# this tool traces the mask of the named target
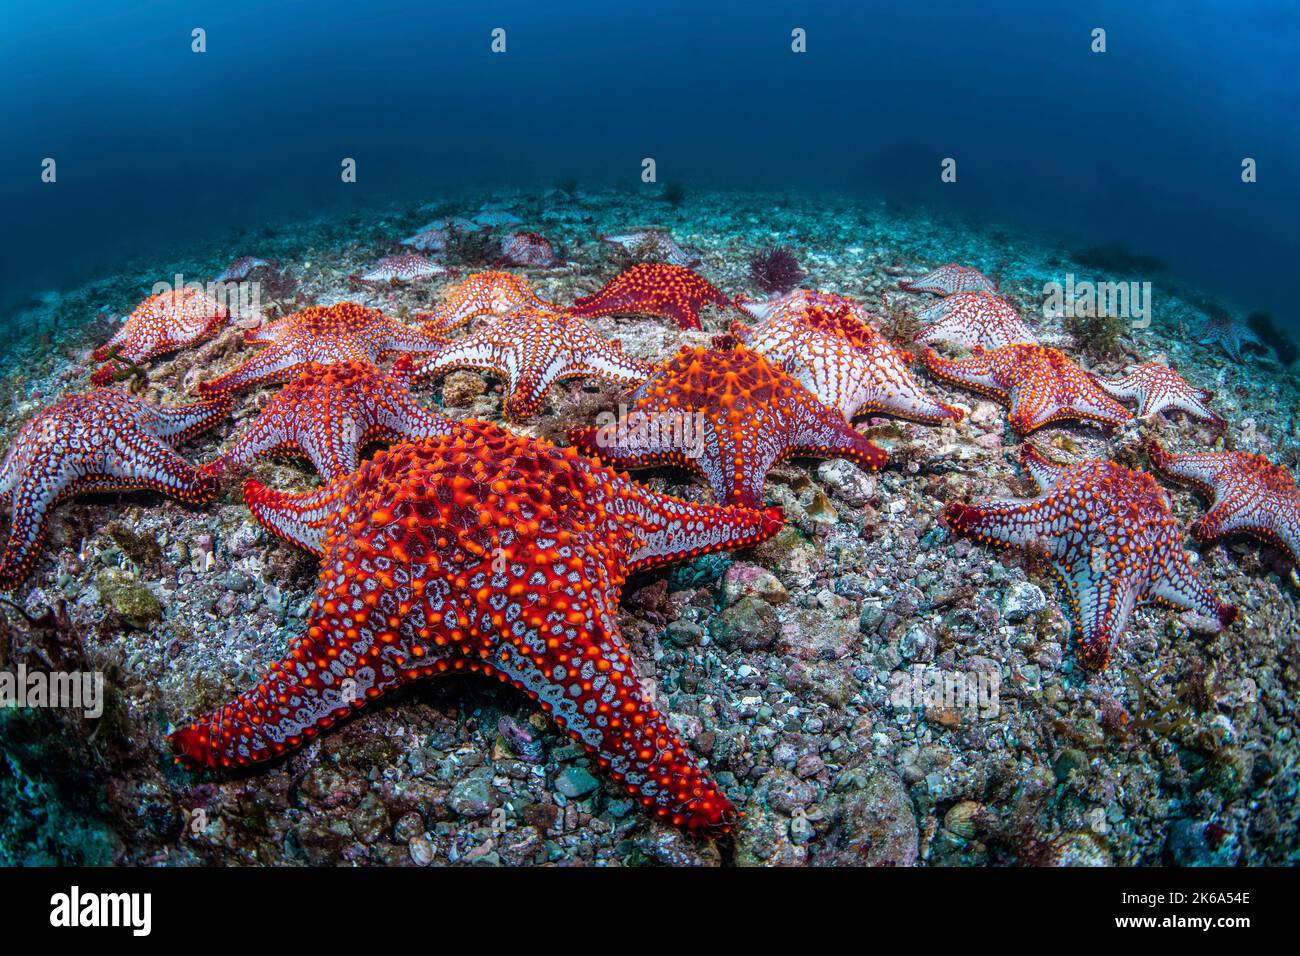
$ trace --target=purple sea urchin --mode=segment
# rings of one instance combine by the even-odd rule
[[[766,293],[786,292],[795,287],[804,277],[804,273],[793,251],[787,246],[768,246],[749,257],[749,273],[752,281]]]

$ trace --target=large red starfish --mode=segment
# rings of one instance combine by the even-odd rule
[[[1132,419],[1130,412],[1102,390],[1092,374],[1082,369],[1057,349],[1037,345],[1013,344],[990,351],[975,346],[973,357],[962,360],[948,360],[928,350],[923,357],[927,369],[939,378],[985,394],[1010,407],[1010,424],[1015,431],[1024,434],[1056,421],[1075,419],[1095,422],[1105,426],[1116,426]]]
[[[108,360],[118,357],[139,364],[163,354],[193,345],[211,336],[228,317],[228,309],[196,287],[185,286],[178,289],[150,296],[138,305],[106,344],[92,352],[93,362],[109,362],[91,375],[92,384],[103,385],[113,381],[121,367]]]
[[[308,547],[325,557],[307,631],[257,687],[173,735],[173,747],[191,765],[232,768],[283,754],[374,698],[423,676],[460,672],[490,673],[526,692],[648,809],[690,830],[726,831],[736,816],[733,806],[708,778],[642,690],[635,666],[618,632],[618,603],[623,582],[634,571],[699,554],[747,545],[771,536],[782,526],[779,512],[700,505],[653,493],[575,453],[480,422],[465,422],[452,435],[393,447],[323,491],[296,498],[277,494],[268,509],[283,517],[276,533],[303,533]],[[250,481],[249,497],[256,500],[266,490]],[[321,498],[333,501],[324,515]]]
[[[706,478],[717,502],[755,507],[761,504],[765,476],[773,465],[791,456],[844,457],[872,470],[884,466],[887,453],[851,427],[837,411],[824,405],[787,373],[744,345],[716,348],[684,348],[654,376],[630,394],[635,405],[617,421],[600,427],[575,428],[570,439],[580,448],[625,468],[675,463],[692,468]]]
[[[752,330],[733,322],[732,332],[744,343],[787,371],[822,402],[839,410],[848,420],[860,414],[884,413],[933,424],[960,419],[962,412],[932,400],[911,375],[902,357],[883,337],[856,315],[854,304],[836,295],[809,293],[802,298],[809,303],[794,311],[779,306],[768,310],[771,316]]]
[[[1038,498],[994,500],[975,505],[950,503],[942,514],[949,529],[992,545],[1025,548],[1044,553],[1062,584],[1080,628],[1078,652],[1081,663],[1094,671],[1104,668],[1135,607],[1145,600],[1214,617],[1225,627],[1236,618],[1236,608],[1217,599],[1197,577],[1182,546],[1181,536],[1166,495],[1149,473],[1135,472],[1109,461],[1087,460],[1069,466],[1053,463],[1027,442],[1021,449],[1021,461],[1040,489]]]
[[[997,292],[996,284],[974,268],[951,263],[939,267],[920,279],[901,282],[900,288],[913,292],[926,292],[945,296],[963,292]]]
[[[945,343],[971,348],[978,345],[990,349],[1018,343],[1037,344],[1037,340],[1016,309],[1000,297],[989,292],[960,292],[946,297],[919,311],[916,316],[919,321],[933,323],[916,335],[915,342],[929,345]]]
[[[333,365],[305,364],[298,378],[280,390],[222,458],[222,463],[246,467],[267,456],[286,451],[299,451],[310,459],[322,476],[331,481],[356,469],[359,451],[371,442],[426,438],[446,433],[455,423],[422,408],[408,391],[412,365],[410,355],[402,355],[387,373],[365,362],[346,362]]]
[[[526,277],[502,271],[485,271],[472,274],[443,294],[442,302],[434,312],[417,314],[416,318],[423,321],[423,329],[431,334],[443,336],[467,323],[476,316],[483,314],[506,314],[524,305],[551,307],[549,303],[536,294]]]
[[[257,384],[283,382],[295,376],[305,363],[334,364],[345,361],[365,361],[373,363],[385,355],[398,352],[429,352],[440,346],[438,338],[393,320],[377,310],[346,302],[330,306],[313,306],[245,334],[245,343],[267,345],[254,357],[225,375],[199,384],[199,394],[208,395],[250,387]]]
[[[574,315],[590,317],[624,313],[649,315],[672,319],[683,329],[700,329],[701,325],[699,317],[701,310],[707,303],[722,307],[730,305],[730,300],[711,284],[688,268],[664,263],[642,263],[633,266],[618,275],[592,296],[578,297],[569,312]]]
[[[524,306],[508,314],[496,316],[461,339],[441,345],[415,369],[418,377],[456,368],[471,368],[491,371],[505,378],[507,399],[502,410],[507,417],[518,420],[530,415],[538,408],[551,385],[560,380],[589,375],[624,384],[640,382],[650,375],[654,367],[628,356],[617,341],[602,336],[581,319],[545,308]]]
[[[229,400],[221,398],[175,408],[161,408],[116,388],[66,396],[28,421],[18,433],[0,466],[0,499],[11,501],[10,535],[0,563],[0,587],[13,588],[24,580],[36,561],[51,510],[64,498],[80,493],[150,489],[187,502],[207,501],[217,493],[217,478],[180,457],[171,447],[212,426],[229,411]]]
[[[1209,511],[1190,526],[1192,533],[1203,540],[1213,540],[1234,533],[1246,533],[1284,550],[1295,565],[1300,566],[1300,491],[1292,474],[1283,466],[1274,464],[1262,455],[1238,452],[1183,454],[1170,453],[1153,441],[1148,444],[1148,453],[1153,469],[1167,478],[1191,486],[1212,501]]]
[[[1152,362],[1129,367],[1118,381],[1112,382],[1097,378],[1096,382],[1107,393],[1118,399],[1137,399],[1139,403],[1138,416],[1144,417],[1172,409],[1180,410],[1196,418],[1207,420],[1221,429],[1227,422],[1206,405],[1213,397],[1213,392],[1189,385],[1176,370],[1158,363]]]

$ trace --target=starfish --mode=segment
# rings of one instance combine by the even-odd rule
[[[1074,363],[1059,350],[1039,345],[1013,344],[990,351],[975,346],[973,357],[962,360],[948,360],[927,349],[923,359],[927,369],[939,378],[985,394],[1010,407],[1010,424],[1017,433],[1025,434],[1053,422],[1071,419],[1090,421],[1105,426],[1116,426],[1132,419],[1133,415],[1098,386],[1094,376]]]
[[[1209,345],[1218,344],[1234,362],[1240,362],[1242,358],[1242,346],[1251,345],[1266,351],[1267,347],[1263,342],[1251,329],[1233,319],[1225,313],[1216,312],[1208,316],[1201,330],[1199,343]]]
[[[268,267],[272,264],[267,260],[250,256],[243,256],[235,259],[219,274],[212,280],[217,282],[234,281],[242,281],[259,269]]]
[[[387,373],[366,362],[345,362],[332,365],[305,364],[298,378],[279,391],[221,460],[225,464],[247,467],[268,455],[296,450],[308,457],[325,480],[332,480],[357,469],[359,450],[374,441],[428,438],[446,433],[455,423],[423,409],[408,392],[412,366],[411,357],[403,354]]]
[[[1205,404],[1213,398],[1213,392],[1189,385],[1173,368],[1152,362],[1128,367],[1120,380],[1112,382],[1097,378],[1096,382],[1105,392],[1118,399],[1137,399],[1139,403],[1138,416],[1144,417],[1172,409],[1180,410],[1196,418],[1211,421],[1216,427],[1223,428],[1228,423]]]
[[[469,220],[475,226],[481,229],[494,228],[512,228],[523,224],[523,220],[510,212],[501,209],[483,208]]]
[[[400,254],[382,258],[368,271],[351,275],[348,279],[354,284],[379,285],[388,284],[407,284],[449,274],[448,269],[424,256],[416,254]]]
[[[655,816],[692,831],[727,832],[736,817],[735,808],[709,779],[642,689],[636,667],[618,630],[618,605],[623,582],[634,572],[688,557],[743,546],[771,537],[782,525],[781,513],[695,504],[655,493],[569,450],[472,420],[447,436],[395,446],[319,492],[287,497],[249,481],[246,495],[325,558],[307,630],[255,688],[172,735],[172,747],[191,767],[237,767],[278,756],[298,746],[370,700],[427,675],[470,672],[492,675],[524,691]]]
[[[826,405],[836,408],[849,420],[860,414],[884,413],[932,424],[960,419],[961,411],[933,401],[915,381],[898,352],[878,333],[855,316],[848,306],[827,307],[815,304],[791,315],[783,309],[772,310],[772,317],[752,330],[733,322],[732,333],[746,345],[797,378],[800,383]]]
[[[494,372],[504,378],[507,398],[502,411],[508,417],[519,421],[537,410],[550,386],[560,380],[591,375],[614,382],[639,383],[652,373],[653,366],[626,355],[618,341],[604,338],[581,319],[545,308],[526,305],[511,313],[498,316],[461,339],[441,345],[415,369],[417,378],[455,368],[472,368]]]
[[[546,309],[552,306],[535,293],[526,277],[502,271],[485,271],[472,274],[457,285],[444,292],[443,300],[436,312],[419,314],[415,317],[423,321],[422,329],[431,334],[442,336],[464,325],[476,316],[488,313],[507,314],[526,304]]]
[[[450,227],[445,219],[437,222],[400,241],[401,245],[406,246],[418,252],[442,252],[446,250]]]
[[[1217,618],[1223,627],[1235,620],[1237,608],[1219,601],[1197,577],[1182,545],[1181,536],[1166,494],[1149,474],[1132,471],[1110,461],[1091,459],[1067,466],[1050,461],[1028,442],[1021,446],[1021,463],[1039,486],[1038,498],[993,500],[976,505],[953,503],[943,509],[944,522],[953,531],[994,546],[1030,548],[1045,554],[1064,588],[1079,626],[1078,654],[1081,663],[1092,670],[1103,670],[1136,605],[1147,600]]]
[[[688,255],[666,231],[654,229],[599,235],[598,239],[644,261],[661,262],[691,268],[699,265],[700,260]]]
[[[934,323],[916,335],[915,341],[927,345],[945,343],[970,348],[977,346],[994,349],[1010,344],[1037,344],[1037,339],[1013,307],[997,295],[987,292],[960,292],[945,297],[918,312],[916,316],[919,321]]]
[[[804,289],[797,289],[766,300],[757,300],[738,294],[733,303],[738,310],[755,321],[768,324],[781,323],[798,320],[808,310],[816,308],[832,313],[843,310],[853,319],[865,326],[870,326],[870,315],[860,304],[849,298],[835,293],[817,292]]]
[[[103,385],[113,381],[121,367],[110,360],[119,357],[136,365],[161,355],[195,344],[211,336],[228,317],[228,309],[196,287],[184,286],[175,290],[152,295],[139,304],[106,344],[92,352],[92,361],[108,363],[91,375],[92,384]]]
[[[63,499],[81,493],[150,489],[192,504],[212,499],[218,490],[217,478],[187,461],[171,448],[213,425],[229,411],[229,400],[221,398],[174,408],[158,407],[119,389],[104,389],[66,396],[31,419],[19,431],[0,466],[0,498],[11,502],[10,536],[0,561],[0,588],[16,588],[32,570],[45,534],[50,511]]]
[[[995,283],[974,268],[950,263],[939,267],[918,280],[901,282],[899,287],[906,291],[934,293],[943,296],[964,292],[972,292],[977,291],[993,293],[997,291]]]
[[[844,457],[872,470],[884,466],[887,453],[851,427],[836,410],[827,407],[790,375],[744,345],[724,342],[719,349],[683,348],[656,375],[631,393],[632,409],[610,425],[572,429],[569,439],[580,448],[624,468],[671,464],[687,466],[705,477],[717,502],[755,507],[761,504],[764,479],[772,466],[788,457]]]
[[[1296,566],[1300,567],[1300,491],[1292,474],[1283,466],[1274,464],[1262,455],[1239,452],[1185,454],[1169,453],[1153,440],[1147,448],[1152,467],[1168,479],[1191,486],[1212,501],[1210,510],[1190,526],[1192,533],[1202,540],[1210,541],[1234,533],[1246,533],[1285,551]]]
[[[330,306],[312,306],[245,334],[245,343],[268,346],[255,356],[223,376],[198,384],[199,394],[207,395],[246,388],[257,384],[282,382],[294,377],[302,365],[312,362],[328,365],[350,360],[374,362],[384,355],[399,352],[430,352],[441,343],[437,337],[404,325],[377,310],[346,302]]]
[[[596,294],[577,298],[569,311],[575,315],[591,317],[622,313],[644,314],[673,319],[682,329],[701,329],[699,314],[704,305],[728,306],[730,302],[722,293],[700,276],[685,267],[661,263],[642,263],[631,267],[613,279]]]
[[[550,268],[565,265],[556,255],[552,243],[545,237],[537,233],[529,232],[512,232],[503,239],[501,249],[503,264],[517,267]]]

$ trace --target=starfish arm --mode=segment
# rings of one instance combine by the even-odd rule
[[[11,490],[11,516],[9,537],[0,560],[0,590],[14,588],[25,579],[35,564],[47,530],[49,514],[58,502],[72,492],[80,469],[73,459],[42,451],[31,455],[25,463],[26,467]]]
[[[1198,577],[1184,555],[1180,553],[1172,557],[1150,588],[1148,597],[1179,609],[1190,610],[1206,616],[1217,618],[1223,626],[1230,625],[1237,615],[1237,608],[1218,599]]]
[[[620,480],[618,491],[628,497],[627,512],[639,544],[627,554],[627,569],[629,573],[666,563],[724,550],[746,547],[775,535],[784,524],[783,514],[777,507],[759,510],[730,506],[697,504],[651,492],[631,482]]]
[[[249,480],[244,484],[243,493],[245,503],[256,520],[278,537],[319,557],[323,556],[328,530],[336,517],[347,488],[347,481],[336,481],[320,489],[301,494],[288,494],[268,488],[257,480]]]
[[[231,465],[247,468],[268,455],[289,450],[303,451],[298,439],[298,433],[294,416],[281,410],[275,403],[265,409],[245,430],[223,456],[222,460]]]
[[[287,317],[247,331],[244,336],[244,344],[254,344],[269,345],[288,338],[292,331],[293,323],[289,320],[293,317]]]
[[[1047,539],[1047,529],[1050,525],[1049,504],[1045,497],[1030,499],[994,499],[977,504],[950,503],[942,510],[943,521],[952,532],[970,537],[980,542],[1001,547],[1044,546]]]
[[[160,407],[141,401],[138,406],[142,421],[157,436],[170,444],[180,444],[212,427],[229,413],[231,402],[230,395],[221,395],[212,399],[202,400],[178,407]]]
[[[269,345],[245,362],[223,376],[199,383],[197,391],[204,397],[242,389],[256,385],[283,381],[290,377],[295,369],[301,362],[301,355],[288,342]]]
[[[415,366],[412,375],[417,381],[444,371],[460,368],[469,368],[493,372],[504,377],[507,375],[499,346],[488,337],[484,327],[452,343],[443,343]]]
[[[1041,494],[1050,491],[1070,468],[1065,465],[1055,462],[1043,455],[1036,446],[1027,442],[1021,446],[1020,459],[1021,466],[1028,472],[1035,482]]]
[[[384,352],[428,353],[436,350],[444,344],[442,339],[438,336],[404,324],[395,320],[389,319],[383,324],[379,351]]]
[[[489,664],[513,684],[537,699],[559,725],[586,748],[609,774],[656,815],[691,831],[726,831],[736,818],[735,808],[702,771],[696,761],[656,708],[643,695],[633,663],[623,646],[610,616],[601,612],[587,623],[581,656],[550,653],[537,654],[515,653],[512,645],[502,642]]]
[[[1082,393],[1074,395],[1068,406],[1061,409],[1061,413],[1073,417],[1091,420],[1103,425],[1114,425],[1131,420],[1133,416],[1128,409],[1098,390],[1092,394]]]
[[[1130,374],[1126,374],[1116,381],[1110,381],[1098,376],[1095,379],[1097,386],[1113,398],[1120,400],[1135,400],[1141,398],[1142,391],[1135,382],[1134,377]],[[1146,411],[1142,411],[1142,415],[1148,414]]]
[[[131,361],[136,362],[142,361],[147,350],[139,348],[134,344],[131,325],[129,321],[119,326],[107,342],[102,346],[93,351],[91,357],[94,362],[104,362],[114,355],[118,355]]]
[[[1009,390],[1000,385],[991,353],[980,351],[969,359],[957,360],[947,359],[927,349],[923,356],[923,362],[926,369],[938,379],[984,393],[1004,403],[1008,403],[1010,399]]]
[[[92,473],[79,477],[76,490],[122,490],[145,489],[156,491],[188,503],[203,503],[215,497],[219,484],[216,474],[207,469],[200,469],[179,454],[164,441],[145,431],[109,435],[104,450],[100,473]]]
[[[1229,456],[1213,453],[1179,454],[1169,452],[1154,440],[1147,442],[1146,448],[1152,467],[1160,474],[1173,481],[1190,485],[1207,497],[1213,496],[1220,477],[1228,466]]]
[[[798,424],[792,431],[792,443],[786,457],[805,455],[812,457],[843,458],[851,460],[868,470],[878,470],[886,464],[888,456],[885,450],[870,440],[838,416],[817,410],[806,410]]]
[[[1057,564],[1056,571],[1064,586],[1079,627],[1077,651],[1080,661],[1087,669],[1099,671],[1105,668],[1115,643],[1126,628],[1139,596],[1137,586],[1119,569],[1106,572],[1094,570],[1090,562],[1084,560],[1072,568]]]
[[[846,405],[853,410],[845,414],[848,419],[865,414],[886,414],[926,424],[941,424],[947,422],[959,421],[963,416],[962,411],[933,399],[906,370],[902,369],[887,385],[875,387],[855,396],[839,408],[843,413]]]

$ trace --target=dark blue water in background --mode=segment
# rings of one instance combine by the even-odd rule
[[[1294,329],[1300,195],[1300,7],[1294,1],[1130,2],[718,3],[430,2],[358,3],[152,2],[19,4],[4,0],[0,38],[0,236],[0,322],[31,294],[111,272],[126,257],[167,252],[247,226],[409,199],[431,201],[459,186],[548,186],[564,179],[638,187],[641,158],[655,157],[660,181],[842,195],[875,195],[1057,236],[1064,244],[1119,240],[1246,308],[1265,308]],[[958,183],[941,184],[938,164],[948,155],[958,160]],[[507,53],[495,56],[488,48],[493,27],[507,30]],[[340,182],[340,160],[357,158],[358,183]],[[58,160],[58,183],[40,183],[42,158]],[[1106,28],[1108,53],[1092,54],[1090,30]],[[190,52],[192,28],[206,28],[208,53]],[[1241,159],[1258,161],[1258,183],[1241,183]],[[790,30],[806,29],[808,53],[791,53]]]

